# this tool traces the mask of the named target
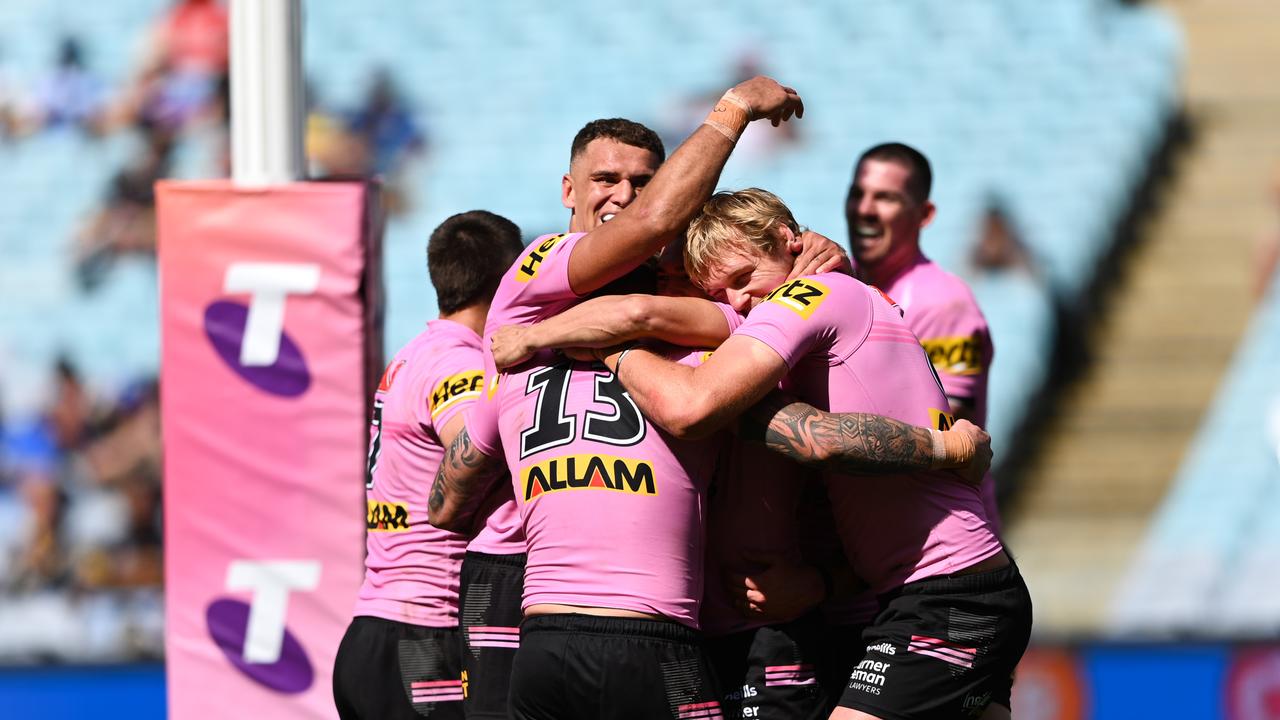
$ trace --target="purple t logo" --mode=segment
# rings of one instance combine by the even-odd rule
[[[249,306],[233,301],[215,301],[206,308],[203,321],[206,334],[217,353],[238,375],[256,387],[271,394],[287,397],[295,397],[305,392],[309,386],[311,378],[299,346],[283,331],[286,300],[288,294],[311,294],[318,287],[320,276],[319,265],[298,263],[245,263],[230,264],[224,278],[224,291],[231,293],[250,293]]]
[[[315,590],[319,583],[321,568],[318,561],[261,561],[237,560],[229,564],[226,583],[228,590],[250,590],[253,594],[251,603],[229,598],[216,599],[206,610],[206,624],[211,637],[234,666],[251,679],[276,691],[293,694],[305,691],[314,682],[314,670],[302,646],[285,625],[290,591]]]

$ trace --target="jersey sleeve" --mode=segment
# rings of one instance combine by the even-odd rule
[[[442,355],[434,359],[433,366],[427,376],[424,389],[426,396],[418,408],[418,421],[423,424],[438,429],[444,426],[458,414],[469,407],[480,398],[483,392],[485,378],[483,356],[479,348],[455,346],[444,350]]]
[[[569,259],[574,246],[586,234],[580,233],[541,236],[526,248],[511,269],[506,285],[515,295],[510,304],[518,315],[509,319],[513,322],[534,322],[559,312],[581,298],[571,288],[568,276]]]
[[[870,297],[859,288],[845,285],[829,274],[820,276],[808,276],[788,281],[771,292],[751,312],[735,333],[755,338],[767,345],[780,355],[789,368],[794,368],[806,354],[821,347],[835,355],[843,354],[836,346],[836,339],[858,343],[865,337],[871,318]]]
[[[729,328],[730,333],[736,331],[743,323],[745,319],[730,305],[726,303],[714,302],[715,306],[723,313]]]
[[[945,394],[951,397],[969,399],[974,397],[982,377],[988,372],[993,353],[986,320],[974,305],[957,301],[925,309],[913,326],[919,328],[918,336],[942,382]]]
[[[502,376],[495,373],[486,374],[483,390],[471,405],[464,421],[465,427],[473,445],[483,454],[490,457],[499,456],[501,449],[501,444],[499,420],[500,416],[497,392]]]

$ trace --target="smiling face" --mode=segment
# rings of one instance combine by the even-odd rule
[[[933,218],[934,208],[932,202],[915,200],[908,191],[911,171],[905,164],[890,160],[867,159],[859,167],[846,199],[845,214],[848,227],[851,253],[860,269],[873,270],[883,264],[894,264],[919,252],[919,232]]]
[[[611,218],[634,201],[637,195],[656,173],[660,160],[652,151],[606,138],[597,138],[589,143],[571,161],[570,171],[562,178],[562,204],[571,211],[570,232],[588,232]]]
[[[773,290],[785,281],[793,268],[796,256],[800,249],[800,240],[787,226],[777,226],[770,231],[777,234],[778,241],[772,250],[765,250],[744,241],[727,246],[721,255],[708,269],[702,284],[707,293],[713,298],[727,303],[740,313],[745,314],[755,307]]]

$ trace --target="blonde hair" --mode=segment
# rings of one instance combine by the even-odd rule
[[[718,192],[703,205],[701,212],[689,225],[685,249],[685,268],[690,278],[700,285],[704,284],[708,274],[727,251],[774,253],[780,239],[774,228],[782,224],[798,236],[802,230],[787,207],[776,195],[758,188],[749,188],[733,192]]]

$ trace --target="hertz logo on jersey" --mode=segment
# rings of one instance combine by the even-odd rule
[[[809,279],[799,278],[783,284],[768,294],[764,300],[779,304],[795,312],[803,318],[807,319],[819,307],[829,294],[829,290],[825,285]]]
[[[545,460],[521,470],[525,501],[530,502],[545,493],[576,489],[606,489],[632,494],[655,496],[657,492],[653,469],[648,462],[617,457],[596,455],[574,455]]]
[[[951,429],[954,424],[954,416],[950,413],[934,408],[930,408],[929,411],[932,428],[942,431]]]
[[[431,417],[435,418],[442,412],[462,400],[479,398],[484,384],[484,374],[482,370],[470,370],[445,378],[432,392],[430,398]]]
[[[402,532],[409,529],[409,516],[407,508],[404,504],[367,500],[367,530],[371,532]]]
[[[940,371],[953,375],[975,375],[984,371],[982,353],[984,340],[979,332],[969,336],[959,336],[923,339],[921,343],[928,355],[931,363]]]
[[[517,270],[515,278],[518,282],[528,282],[536,276],[542,263],[553,248],[565,238],[567,234],[559,234],[548,238],[536,245],[521,262]]]

